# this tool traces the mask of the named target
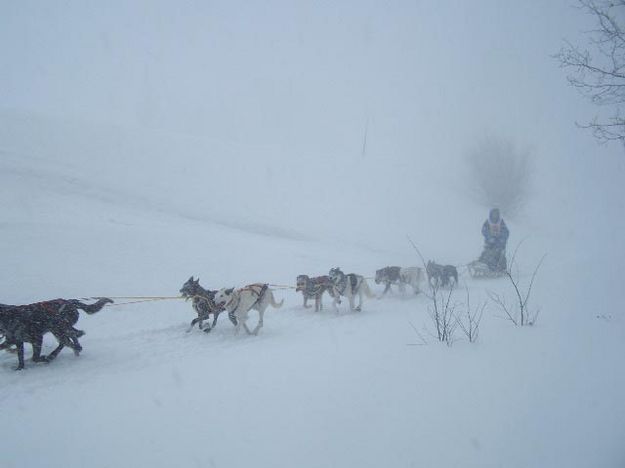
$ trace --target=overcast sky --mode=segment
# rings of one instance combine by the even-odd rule
[[[575,118],[583,119],[588,108],[566,85],[563,73],[550,56],[558,50],[564,37],[573,37],[590,23],[569,1],[511,1],[483,0],[476,2],[455,1],[249,2],[212,1],[2,2],[0,20],[0,106],[110,122],[132,124],[202,135],[215,135],[252,142],[358,151],[368,118],[372,144],[382,151],[399,151],[435,136],[467,139],[479,131],[503,132],[536,141],[547,124],[570,126]]]
[[[367,127],[367,157],[380,163],[358,174],[360,186],[345,186],[347,190],[387,192],[388,200],[378,200],[378,208],[401,199],[414,199],[418,191],[397,189],[411,183],[414,174],[430,173],[439,177],[453,169],[453,186],[463,173],[457,164],[484,134],[501,136],[531,150],[542,169],[537,191],[552,196],[554,183],[575,187],[594,206],[623,194],[615,168],[623,173],[622,150],[618,145],[598,146],[590,135],[573,124],[591,119],[596,109],[569,87],[553,56],[566,38],[576,41],[593,23],[568,0],[501,1],[497,0],[463,1],[258,1],[152,1],[0,2],[0,109],[27,111],[79,121],[109,123],[172,134],[193,135],[236,144],[273,148],[273,166],[298,154],[312,154],[321,166],[337,158],[358,161]],[[319,184],[296,178],[292,169],[291,184],[313,198]],[[349,176],[344,172],[328,168],[323,179],[329,185],[343,184]],[[267,202],[278,204],[293,191],[286,185]],[[557,195],[563,209],[573,210],[568,192]],[[380,172],[387,164],[391,167],[381,183]],[[579,183],[590,178],[588,186]]]

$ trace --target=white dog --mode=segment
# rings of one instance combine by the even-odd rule
[[[340,304],[340,295],[344,296],[348,298],[351,310],[361,311],[363,299],[363,294],[370,298],[374,298],[375,296],[371,291],[368,284],[363,276],[351,273],[349,274],[345,274],[338,268],[334,268],[330,270],[329,275],[334,287],[335,294],[333,294],[334,298],[334,307],[337,311],[337,304]],[[354,307],[354,299],[357,295],[359,299],[359,303],[358,307]]]
[[[406,284],[411,286],[415,294],[420,293],[420,285],[424,278],[424,272],[422,268],[416,267],[408,267],[404,268],[401,268],[399,273],[400,279],[400,290],[404,288],[401,287]]]
[[[406,284],[411,286],[415,294],[420,293],[420,284],[424,279],[424,273],[422,268],[416,267],[412,267],[402,268],[398,266],[389,266],[376,271],[375,279],[375,283],[378,284],[382,283],[386,285],[382,295],[384,295],[391,290],[391,285],[397,285],[401,294],[405,294]]]
[[[218,305],[223,305],[230,315],[236,317],[237,321],[235,328],[235,334],[239,334],[241,326],[245,329],[247,333],[257,335],[260,329],[263,325],[263,319],[264,313],[269,305],[275,308],[280,308],[283,304],[284,300],[278,303],[276,302],[271,289],[269,289],[267,284],[258,283],[249,285],[239,289],[232,288],[228,289],[223,288],[216,293],[214,297],[214,302]],[[246,323],[249,316],[249,311],[253,309],[259,312],[259,320],[257,325],[253,331],[250,331]]]

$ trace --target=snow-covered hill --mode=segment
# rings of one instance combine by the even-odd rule
[[[522,275],[527,278],[542,253],[550,254],[539,275],[532,299],[541,312],[536,326],[516,328],[491,305],[485,312],[478,344],[459,339],[450,349],[434,340],[426,296],[394,296],[366,302],[363,312],[351,314],[343,303],[337,315],[328,304],[320,314],[302,309],[301,298],[289,289],[275,292],[286,300],[283,309],[268,311],[259,337],[237,336],[225,316],[210,334],[185,331],[194,314],[189,303],[174,300],[113,307],[80,319],[85,351],[78,358],[66,350],[50,365],[27,363],[27,370],[14,373],[15,355],[0,354],[0,404],[4,423],[0,432],[2,467],[145,467],[196,466],[219,467],[421,467],[562,467],[624,466],[625,374],[620,371],[625,342],[625,320],[617,264],[623,264],[623,247],[614,236],[584,252],[579,247],[602,212],[589,213],[587,225],[563,214],[556,230],[549,218],[567,192],[562,188],[530,216],[512,223],[512,245],[530,233],[519,254]],[[258,281],[292,285],[297,273],[324,274],[334,265],[369,276],[378,268],[391,264],[412,265],[420,262],[404,238],[409,233],[428,257],[460,265],[472,259],[480,249],[479,227],[485,212],[449,189],[441,201],[426,195],[441,192],[441,178],[410,176],[419,186],[415,212],[398,200],[403,216],[387,216],[389,195],[376,196],[375,187],[349,185],[355,194],[334,185],[353,163],[337,157],[335,166],[319,168],[320,183],[301,184],[296,173],[302,161],[272,160],[269,149],[223,147],[221,143],[172,135],[53,122],[37,117],[5,116],[0,178],[3,218],[0,224],[1,296],[4,303],[26,303],[56,297],[174,295],[189,276],[196,275],[206,287],[236,286]],[[476,281],[460,277],[476,304],[491,290],[512,298],[512,290],[504,280]],[[386,165],[367,161],[359,170],[366,179]],[[150,158],[157,151],[177,151],[178,159]],[[202,152],[220,155],[202,163]],[[465,291],[459,288],[456,299],[463,302]],[[428,341],[422,344],[413,324]],[[329,187],[322,180],[332,170]],[[48,336],[45,350],[55,345]]]

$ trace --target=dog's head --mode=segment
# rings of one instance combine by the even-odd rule
[[[197,295],[199,291],[199,278],[195,281],[192,275],[183,285],[180,291],[181,295],[187,300],[192,297]]]
[[[308,275],[298,275],[296,279],[296,292],[305,290],[308,283],[309,283],[310,279]]]
[[[329,272],[329,277],[331,281],[335,284],[336,284],[341,281],[344,276],[344,274],[340,269],[339,267],[335,267],[337,268],[332,268]]]
[[[386,269],[378,269],[380,270],[376,270],[375,279],[375,283],[378,284],[379,284],[384,281],[386,274],[385,276]]]
[[[231,300],[234,293],[234,288],[223,288],[216,292],[214,297],[214,301],[217,306],[224,306]]]

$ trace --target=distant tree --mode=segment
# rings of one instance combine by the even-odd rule
[[[610,109],[610,117],[596,117],[587,124],[576,124],[582,128],[590,129],[599,142],[618,141],[625,146],[625,118],[622,112],[622,107],[625,102],[625,0],[578,0],[579,8],[594,18],[595,28],[585,33],[587,40],[583,46],[575,45],[568,41],[555,56],[561,67],[570,70],[570,74],[567,76],[569,83],[598,106],[604,106]]]
[[[480,141],[469,153],[468,161],[470,173],[469,178],[470,189],[477,202],[487,207],[497,207],[507,216],[514,217],[522,208],[529,192],[532,173],[532,167],[529,151],[521,151],[510,141],[502,138],[488,137]]]

